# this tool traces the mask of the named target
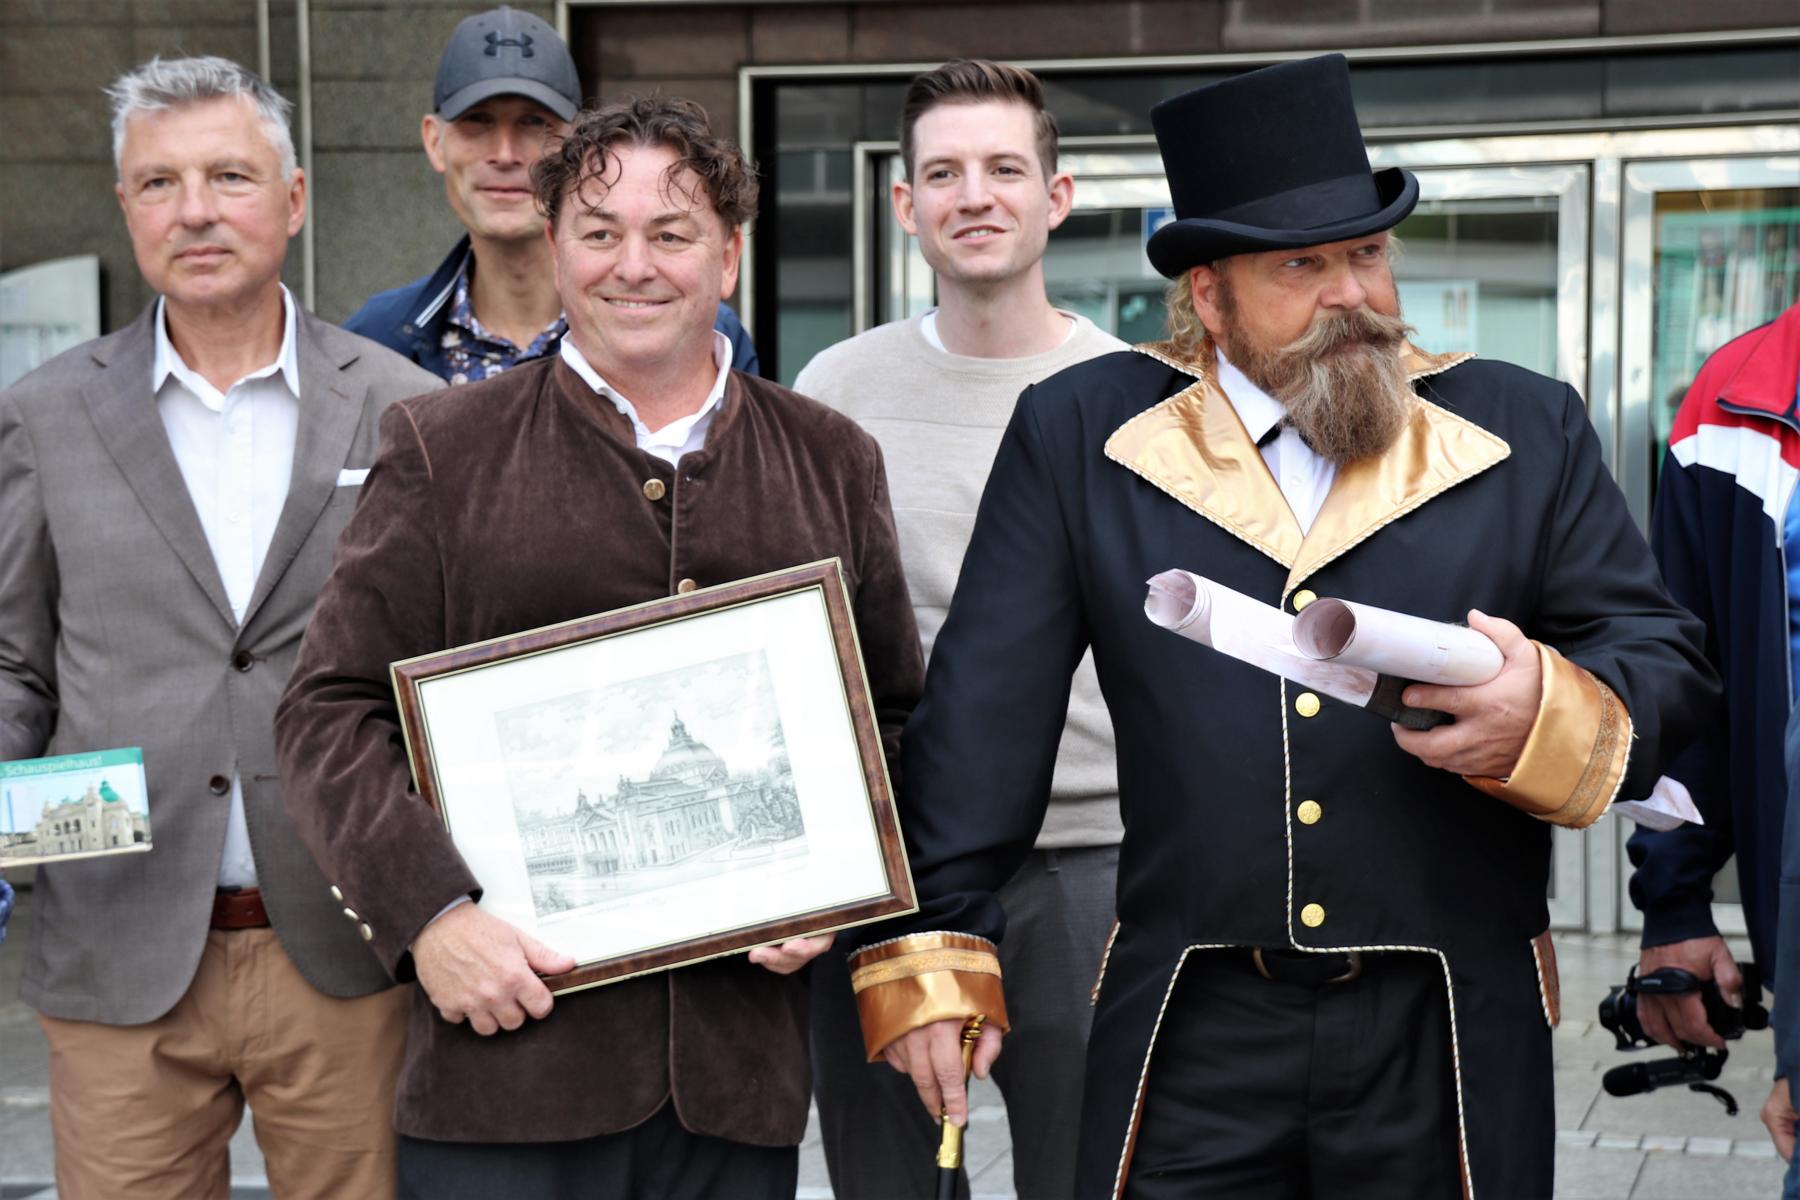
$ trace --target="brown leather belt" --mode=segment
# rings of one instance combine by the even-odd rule
[[[1291,983],[1309,987],[1320,987],[1351,982],[1362,975],[1364,963],[1363,955],[1356,951],[1318,953],[1279,948],[1252,948],[1246,957],[1256,974],[1267,980]]]
[[[269,927],[270,921],[259,889],[254,887],[232,890],[221,889],[215,892],[211,918],[211,928],[218,930],[237,930]]]

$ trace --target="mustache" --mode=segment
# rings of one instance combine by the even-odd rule
[[[1386,349],[1396,349],[1414,329],[1401,318],[1380,313],[1365,305],[1353,311],[1318,316],[1303,334],[1280,349],[1279,354],[1310,359],[1324,357],[1349,349],[1364,346]]]

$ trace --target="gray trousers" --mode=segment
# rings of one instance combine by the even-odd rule
[[[1090,995],[1114,915],[1118,846],[1036,851],[998,894],[1008,918],[1000,955],[1011,1027],[993,1075],[1004,1097],[1011,1131],[1014,1186],[1020,1200],[1071,1200],[1087,1038],[1091,1021]],[[908,1079],[883,1062],[867,1064],[841,944],[813,964],[811,1027],[813,1063],[822,1142],[836,1200],[913,1200],[934,1195],[939,1132]],[[979,1140],[985,1125],[970,1129],[966,1162],[984,1161]],[[959,1198],[969,1196],[967,1176],[959,1182]]]

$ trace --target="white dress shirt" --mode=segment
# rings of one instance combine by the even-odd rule
[[[1281,424],[1286,415],[1284,406],[1253,383],[1221,353],[1217,354],[1218,382],[1253,441],[1258,442],[1262,456],[1304,534],[1309,531],[1335,479],[1337,465],[1313,451],[1292,426]],[[1279,435],[1265,440],[1265,436],[1280,425]]]
[[[723,396],[732,362],[731,344],[725,335],[713,330],[713,355],[717,372],[712,388],[701,407],[693,414],[673,421],[659,430],[651,431],[639,417],[636,405],[609,385],[587,361],[570,338],[564,336],[560,351],[561,357],[592,390],[612,403],[631,423],[639,448],[674,465],[684,454],[700,449]]]
[[[208,543],[234,617],[241,624],[288,492],[298,432],[299,394],[295,303],[283,286],[284,325],[280,349],[274,361],[236,381],[224,394],[185,364],[168,335],[163,301],[157,305],[152,385],[159,414]],[[252,887],[258,882],[246,825],[241,781],[234,767],[231,780],[229,820],[218,880],[221,887]]]

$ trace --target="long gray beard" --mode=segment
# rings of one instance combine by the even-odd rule
[[[1241,335],[1231,338],[1231,360],[1250,380],[1284,404],[1288,421],[1315,452],[1340,466],[1385,452],[1399,436],[1417,407],[1399,351],[1410,328],[1400,317],[1390,317],[1365,307],[1342,315],[1318,318],[1298,340],[1276,350],[1266,352]]]

